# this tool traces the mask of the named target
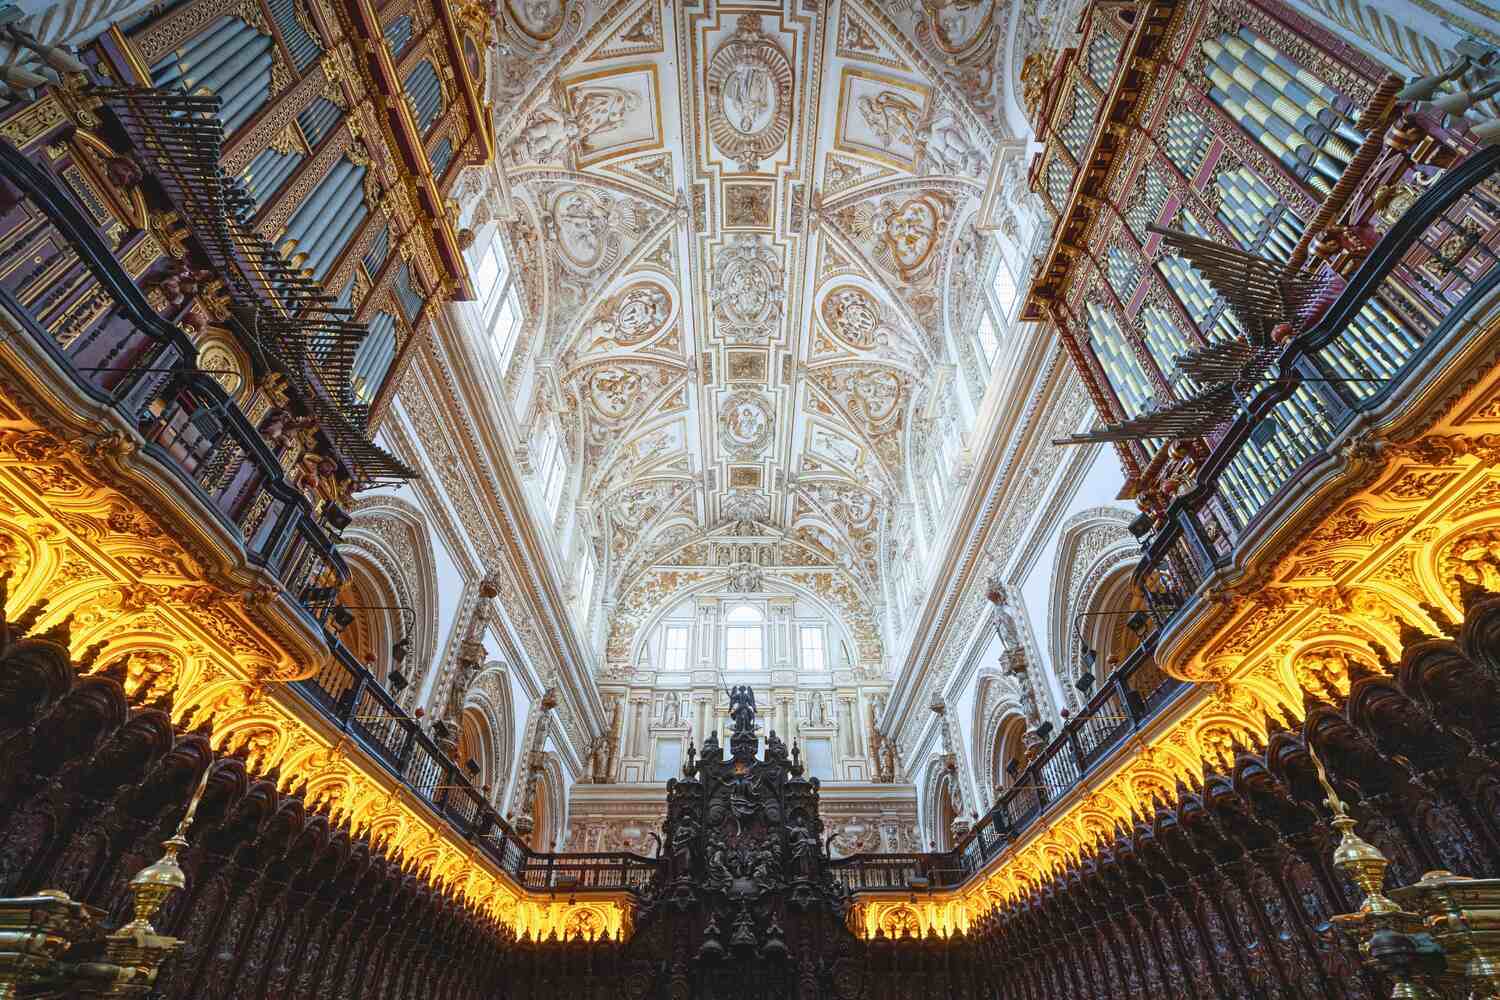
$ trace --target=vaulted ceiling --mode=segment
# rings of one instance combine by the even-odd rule
[[[595,547],[610,624],[605,661],[625,668],[634,632],[663,603],[745,561],[821,597],[851,621],[865,667],[881,663],[882,571],[899,521],[913,516],[910,468],[925,469],[931,421],[952,388],[960,353],[955,345],[989,261],[974,222],[1002,139],[998,65],[1004,46],[994,0],[806,0],[729,4],[628,0],[605,8],[575,0],[499,0],[500,54],[493,94],[513,222],[508,234],[550,399],[582,477],[577,495]]]

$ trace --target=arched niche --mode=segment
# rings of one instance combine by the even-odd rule
[[[486,794],[492,803],[504,802],[514,763],[515,726],[510,685],[503,664],[491,661],[477,674],[465,693],[462,711],[460,737],[460,765],[472,758],[479,766],[480,774],[475,783],[489,788]]]
[[[1139,557],[1139,548],[1127,527],[1132,515],[1120,507],[1096,507],[1076,513],[1062,524],[1048,608],[1048,654],[1067,703],[1078,707],[1089,699],[1079,682],[1082,673],[1091,672],[1096,686],[1109,675],[1111,660],[1118,664],[1128,652],[1113,637],[1116,627],[1124,628],[1134,607],[1130,602],[1130,572]],[[1088,666],[1084,642],[1095,653],[1093,666]]]
[[[1027,729],[1025,717],[1017,711],[1003,717],[991,735],[989,756],[991,777],[993,790],[998,793],[1016,784],[1027,763],[1025,740]]]
[[[398,610],[356,611],[350,628],[361,647],[355,654],[373,656],[372,671],[382,683],[388,683],[391,670],[396,668],[392,646],[410,630],[409,652],[398,668],[409,684],[399,698],[408,708],[420,690],[427,671],[434,669],[438,645],[439,609],[437,573],[432,551],[433,540],[425,517],[417,507],[400,498],[376,493],[355,502],[350,526],[344,532],[340,549],[351,569],[351,589],[341,598],[346,604],[411,608],[410,613]]]

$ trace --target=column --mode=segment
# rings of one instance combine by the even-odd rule
[[[694,697],[694,726],[696,743],[701,747],[707,736],[708,730],[707,722],[708,716],[708,704],[709,696],[698,692]]]
[[[788,598],[772,598],[769,603],[771,634],[771,665],[773,669],[791,669],[794,663],[793,658],[791,630],[791,620],[793,601]]]
[[[634,700],[635,709],[634,714],[632,749],[632,756],[639,757],[646,756],[646,741],[648,720],[649,698],[639,697]]]
[[[867,703],[862,694],[857,692],[855,697],[854,710],[851,717],[854,730],[854,755],[867,758],[866,732]]]
[[[698,663],[701,669],[714,669],[717,657],[719,603],[717,599],[700,599],[696,609],[698,652]]]

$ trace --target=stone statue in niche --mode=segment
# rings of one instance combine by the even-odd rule
[[[813,726],[828,726],[828,722],[826,705],[821,692],[813,692],[809,701],[808,716],[808,723]]]
[[[670,692],[664,697],[661,716],[661,726],[676,726],[681,724],[681,709],[679,696],[674,692]]]

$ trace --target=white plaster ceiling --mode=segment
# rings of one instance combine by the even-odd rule
[[[523,281],[535,355],[582,478],[577,498],[598,558],[610,625],[605,669],[623,668],[634,630],[666,601],[745,560],[814,592],[846,612],[868,668],[882,662],[879,621],[891,530],[912,508],[910,466],[930,449],[929,424],[965,359],[955,340],[989,263],[973,224],[1002,135],[997,64],[1005,47],[993,0],[818,0],[725,4],[637,0],[607,6],[572,0],[499,0],[501,46],[492,90],[512,218],[507,237]]]

